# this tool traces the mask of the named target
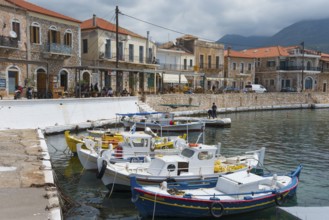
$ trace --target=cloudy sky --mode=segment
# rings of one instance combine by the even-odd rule
[[[115,5],[119,6],[119,10],[123,15],[119,15],[119,25],[141,35],[146,36],[146,32],[150,30],[150,35],[154,41],[161,42],[172,40],[184,34],[191,34],[203,39],[216,41],[226,34],[239,34],[245,36],[252,36],[256,35],[265,36],[271,36],[283,28],[302,20],[328,18],[329,0],[27,0],[30,2],[77,19],[82,21],[91,18],[94,13],[99,17],[115,23]]]

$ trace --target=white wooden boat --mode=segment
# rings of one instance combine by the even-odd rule
[[[157,156],[149,162],[141,164],[142,163],[118,163],[112,164],[109,162],[111,157],[111,152],[107,150],[97,160],[99,175],[105,185],[111,189],[115,186],[115,189],[124,189],[130,186],[129,175],[135,175],[140,185],[160,183],[165,180],[175,181],[177,182],[189,180],[208,179],[217,178],[219,174],[257,167],[258,165],[263,164],[265,148],[255,151],[247,153],[244,155],[228,158],[221,156],[216,157],[219,147],[215,145],[193,144],[189,144],[189,147],[183,149],[179,155],[165,155]]]
[[[169,113],[159,112],[153,112],[149,113],[135,113],[121,114],[117,114],[121,119],[122,124],[127,128],[130,128],[135,125],[137,129],[144,129],[148,127],[154,131],[162,136],[163,132],[183,132],[187,133],[193,131],[203,131],[205,126],[203,122],[201,121],[176,120],[173,114]]]
[[[149,134],[150,130],[148,128],[146,132],[121,132],[122,140],[114,150],[110,144],[109,150],[111,158],[110,159],[110,163],[123,162],[129,162],[142,163],[146,160],[146,156],[152,157],[156,154],[164,154],[168,155],[173,154],[179,154],[183,148],[187,146],[186,143],[185,137],[180,136],[162,137],[158,137],[153,133]],[[90,139],[83,139],[83,143],[77,144],[77,153],[80,161],[84,169],[97,169],[97,158],[103,154],[104,150],[96,146],[101,146],[97,142]],[[87,146],[83,149],[82,146]]]
[[[206,127],[230,127],[231,125],[231,118],[217,118],[195,117],[176,117],[174,118],[178,120],[193,121],[200,121],[205,124]]]

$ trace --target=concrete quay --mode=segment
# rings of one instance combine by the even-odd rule
[[[0,219],[30,220],[61,219],[61,211],[57,194],[57,190],[54,181],[50,159],[46,143],[41,130],[31,129],[23,130],[5,130],[0,132]]]

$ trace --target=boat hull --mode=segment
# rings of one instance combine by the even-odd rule
[[[165,217],[182,217],[187,218],[191,217],[206,218],[210,217],[213,218],[218,218],[222,216],[233,215],[255,211],[267,208],[277,205],[281,205],[286,198],[291,197],[295,195],[299,179],[299,171],[294,177],[292,174],[292,180],[290,184],[278,191],[274,190],[254,196],[252,191],[245,196],[238,199],[234,197],[224,198],[220,199],[214,194],[206,196],[205,192],[203,198],[197,195],[197,197],[186,194],[177,195],[171,195],[167,193],[164,193],[159,190],[154,190],[150,191],[145,189],[140,185],[136,184],[135,177],[131,178],[132,201],[138,209],[141,216],[146,217],[150,216]],[[185,189],[189,189],[187,186]]]

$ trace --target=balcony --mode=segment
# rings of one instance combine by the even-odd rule
[[[64,59],[72,56],[72,47],[67,45],[52,43],[50,44],[45,44],[45,51],[43,54],[44,57],[47,58],[62,58]]]
[[[159,64],[159,69],[164,70],[180,71],[194,71],[194,66],[188,66],[173,64]]]
[[[281,66],[276,68],[277,70],[290,71],[300,71],[302,70],[302,66]],[[319,67],[304,67],[304,71],[321,71],[321,68]]]
[[[18,49],[18,39],[6,36],[4,36],[0,35],[0,49],[6,51],[6,52],[10,50],[14,50]]]
[[[199,66],[199,70],[202,71],[219,71],[223,70],[223,65],[213,65],[206,63],[200,63]]]
[[[158,64],[158,62],[156,59],[152,58],[148,58],[144,57],[127,55],[123,55],[119,54],[119,62],[123,62],[135,64]],[[117,56],[116,58],[116,53],[109,53],[99,52],[99,59],[114,62],[116,62]]]

